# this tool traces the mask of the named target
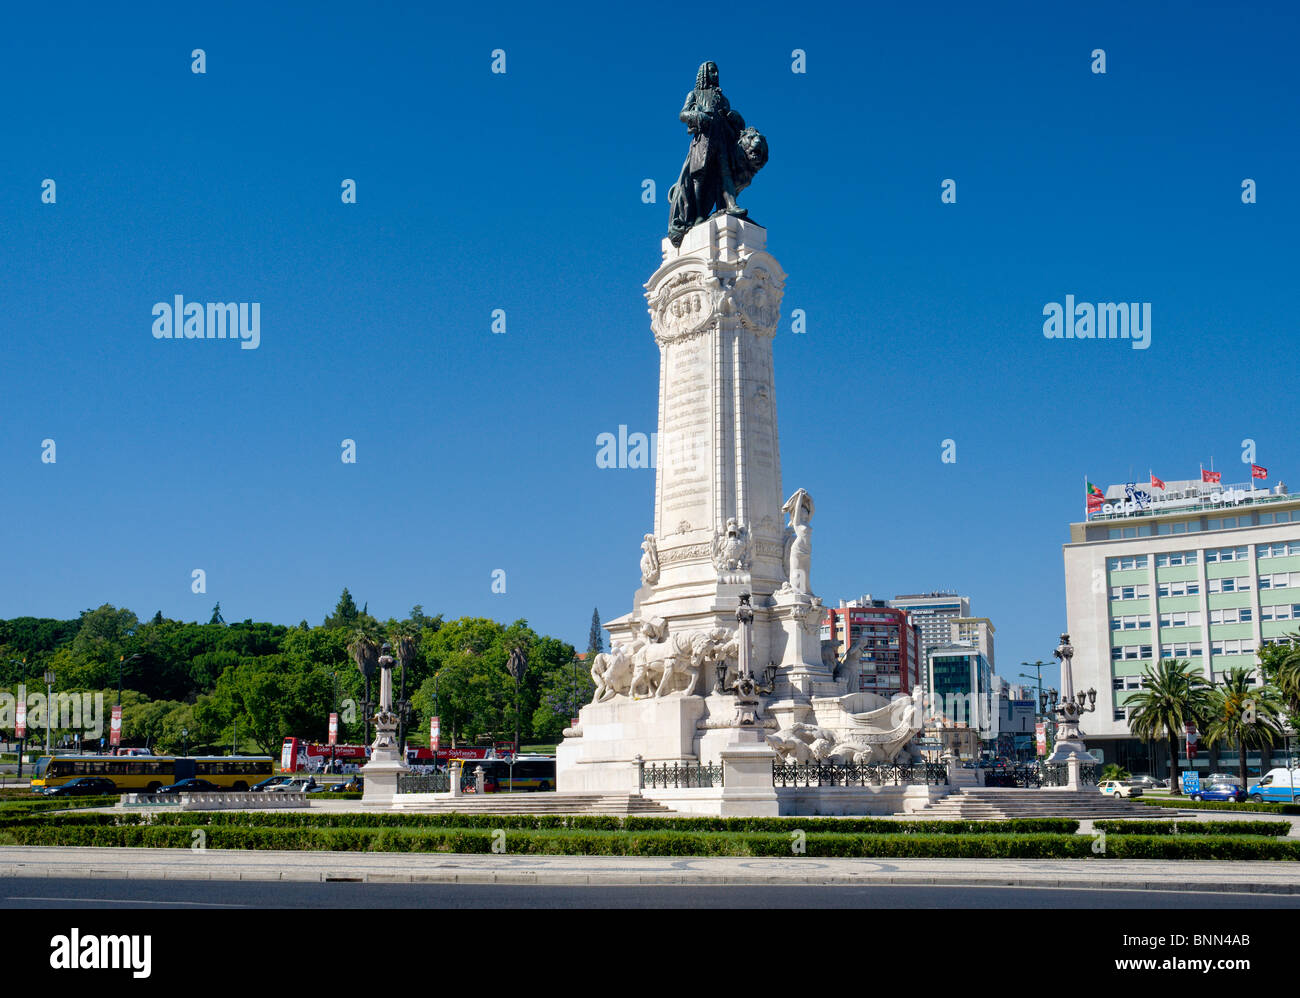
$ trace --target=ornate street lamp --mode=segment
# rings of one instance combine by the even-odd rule
[[[1074,652],[1068,633],[1062,633],[1060,644],[1053,654],[1061,663],[1062,688],[1060,706],[1053,706],[1053,712],[1060,718],[1054,750],[1047,760],[1048,764],[1066,763],[1068,771],[1067,785],[1072,789],[1080,789],[1079,777],[1081,764],[1095,764],[1098,760],[1087,752],[1079,726],[1079,720],[1084,713],[1095,711],[1096,690],[1091,688],[1087,693],[1074,693],[1072,670],[1072,660]],[[1056,701],[1055,690],[1051,690],[1052,700]]]
[[[51,750],[51,736],[52,712],[51,708],[52,690],[56,680],[56,675],[53,669],[47,669],[43,676],[47,687],[47,694],[45,706],[46,728],[45,753],[49,754]]]
[[[754,675],[751,667],[752,649],[751,631],[753,619],[750,592],[740,593],[736,617],[738,624],[738,660],[737,673],[733,683],[727,686],[725,661],[717,663],[718,691],[727,694],[734,694],[737,699],[737,723],[742,726],[754,726],[758,719],[760,695],[769,695],[775,690],[776,665],[771,664],[765,669],[761,680]]]

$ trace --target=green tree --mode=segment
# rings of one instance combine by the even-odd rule
[[[1296,632],[1261,648],[1257,654],[1265,680],[1274,685],[1289,716],[1289,725],[1294,729],[1300,721],[1300,632]]]
[[[214,625],[223,625],[226,623],[221,612],[220,604],[218,601],[213,608],[209,624]]]
[[[360,614],[353,598],[348,589],[345,586],[333,613],[325,619],[324,626],[328,628],[342,627],[349,628],[355,624]]]
[[[598,608],[593,608],[592,618],[589,633],[589,638],[587,650],[589,656],[600,653],[604,650],[603,641],[603,632],[598,612]]]
[[[1251,669],[1234,668],[1227,673],[1223,682],[1209,690],[1205,735],[1208,744],[1233,743],[1238,749],[1239,776],[1243,789],[1247,784],[1247,748],[1263,749],[1273,746],[1281,737],[1282,700],[1275,688],[1267,684],[1257,687],[1253,685]]]
[[[1126,706],[1134,709],[1128,724],[1134,736],[1146,742],[1168,739],[1170,755],[1170,785],[1172,794],[1180,793],[1178,777],[1178,744],[1185,734],[1185,724],[1190,723],[1200,725],[1207,714],[1209,704],[1207,688],[1200,674],[1193,672],[1188,661],[1162,660],[1154,666],[1148,666],[1141,681],[1141,689],[1127,701]]]

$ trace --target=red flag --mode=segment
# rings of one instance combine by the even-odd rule
[[[1162,480],[1158,478],[1152,473],[1151,476],[1151,487],[1163,490],[1166,488],[1165,484]]]
[[[1268,472],[1266,468],[1253,464],[1251,466],[1252,479],[1268,479]]]
[[[1221,483],[1221,472],[1209,471],[1202,469],[1202,479],[1203,483]]]

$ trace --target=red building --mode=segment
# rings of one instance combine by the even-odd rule
[[[863,647],[859,671],[859,690],[875,693],[888,699],[901,693],[910,694],[914,687],[923,685],[924,662],[919,628],[913,623],[907,611],[886,606],[883,601],[865,600],[836,608],[828,608],[821,635],[823,642],[831,642],[837,659],[842,659],[859,640]]]

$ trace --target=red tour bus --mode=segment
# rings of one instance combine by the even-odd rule
[[[434,768],[445,769],[450,759],[476,760],[507,759],[512,755],[512,742],[499,742],[491,746],[475,746],[455,748],[440,748],[436,755],[427,747],[407,747],[407,762],[417,771],[427,771]],[[331,745],[312,742],[288,735],[282,745],[280,764],[282,772],[322,772],[331,760]],[[332,747],[338,772],[354,772],[367,762],[370,748],[360,745],[337,745]]]

